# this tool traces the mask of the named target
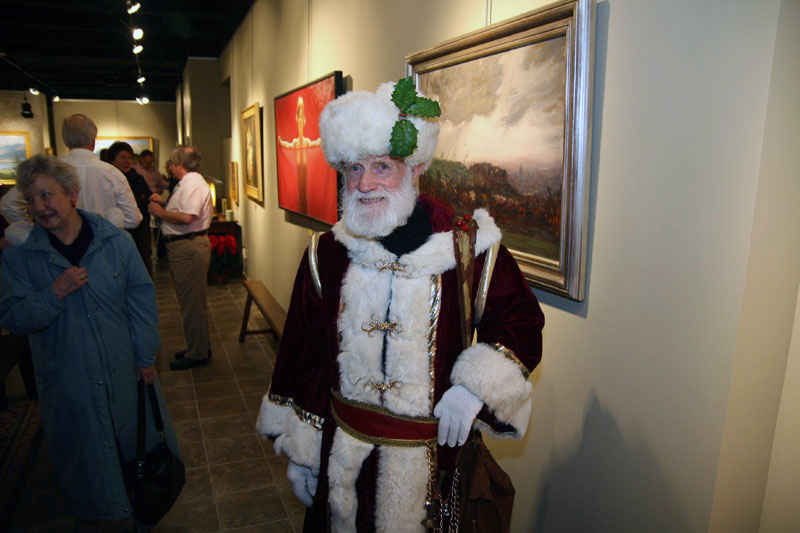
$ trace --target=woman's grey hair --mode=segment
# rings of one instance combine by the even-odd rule
[[[46,155],[35,155],[30,158],[22,162],[17,166],[16,173],[16,185],[19,190],[23,192],[29,187],[41,176],[46,176],[53,179],[69,194],[73,191],[80,190],[80,182],[77,171],[70,165],[52,156]]]
[[[97,134],[97,128],[94,122],[88,117],[82,114],[75,114],[63,120],[62,131],[62,136],[65,143],[68,148],[73,148],[91,146],[94,144]]]
[[[173,150],[170,156],[170,160],[174,166],[179,166],[181,163],[187,171],[192,172],[198,171],[200,167],[201,156],[195,149],[189,146],[179,146]]]

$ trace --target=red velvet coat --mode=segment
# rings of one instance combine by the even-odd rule
[[[421,531],[429,467],[425,448],[374,445],[357,440],[337,427],[330,409],[331,389],[350,399],[387,408],[400,416],[432,417],[433,408],[446,390],[457,383],[465,386],[485,403],[475,425],[491,435],[520,438],[526,429],[531,407],[531,387],[526,378],[540,360],[543,314],[511,254],[500,246],[482,320],[477,325],[477,344],[464,350],[459,337],[459,315],[451,227],[453,214],[449,207],[433,198],[420,197],[420,204],[430,215],[433,234],[422,247],[399,258],[373,241],[351,235],[341,222],[320,238],[316,255],[323,296],[317,296],[307,251],[299,267],[269,393],[265,395],[257,425],[262,434],[275,438],[276,449],[320,475],[313,506],[306,513],[305,531],[325,531],[329,511],[333,530]],[[474,215],[479,227],[476,246],[475,291],[485,258],[485,250],[500,239],[500,232],[487,212],[478,209]],[[369,320],[386,318],[399,324],[396,334],[363,331],[361,325]],[[452,472],[456,449],[438,446],[436,469]],[[384,268],[392,260],[403,266],[401,272]],[[373,387],[376,383],[397,384],[382,392]]]

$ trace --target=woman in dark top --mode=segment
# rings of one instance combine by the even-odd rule
[[[121,171],[127,179],[143,218],[136,228],[127,230],[132,236],[141,257],[152,278],[151,240],[150,231],[150,216],[147,208],[151,191],[145,179],[133,167],[133,149],[127,142],[116,141],[108,149],[109,162]]]

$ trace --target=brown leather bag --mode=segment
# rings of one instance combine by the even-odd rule
[[[483,441],[480,431],[473,429],[468,440],[459,451],[456,460],[456,468],[451,485],[451,490],[446,502],[440,502],[440,513],[438,522],[441,526],[440,531],[474,533],[509,532],[515,490],[509,476],[500,468]],[[458,301],[460,313],[462,345],[466,348],[472,344],[474,326],[481,318],[485,301],[479,293],[474,311],[470,300],[472,293],[477,225],[473,218],[465,216],[453,218],[453,237],[456,266],[457,282],[460,289]],[[494,263],[499,242],[488,250],[480,283],[481,287],[488,288],[494,268]],[[449,517],[446,510],[457,510]]]
[[[514,487],[508,475],[500,468],[483,441],[479,431],[474,430],[468,441],[460,450],[457,459],[457,468],[460,472],[460,533],[471,533],[504,532],[509,531],[515,491]]]

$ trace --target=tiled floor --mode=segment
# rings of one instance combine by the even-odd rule
[[[169,273],[162,263],[156,274],[156,289],[158,300],[162,346],[157,361],[157,369],[179,440],[181,455],[187,469],[187,483],[174,507],[159,524],[157,531],[174,532],[203,531],[291,532],[301,531],[305,507],[296,498],[286,480],[286,457],[274,455],[271,442],[261,440],[255,432],[254,425],[261,399],[267,388],[272,371],[277,345],[270,335],[248,335],[246,343],[238,344],[238,333],[246,294],[239,280],[209,287],[210,325],[213,357],[208,367],[178,372],[169,371],[169,362],[175,352],[185,348],[178,305]],[[72,531],[74,520],[63,513],[46,454],[43,449],[28,480],[11,525],[10,531]],[[251,327],[260,329],[267,326],[255,308],[251,315]]]

